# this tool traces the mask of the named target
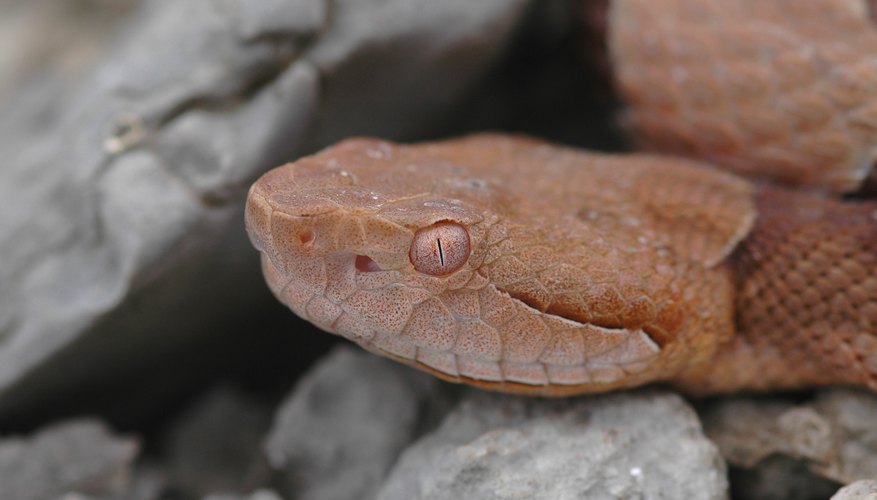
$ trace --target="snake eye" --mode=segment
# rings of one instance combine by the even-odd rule
[[[453,222],[443,221],[421,229],[416,232],[409,251],[410,261],[418,272],[434,276],[442,276],[452,273],[462,267],[468,259],[470,254],[470,240],[468,232],[464,226]]]

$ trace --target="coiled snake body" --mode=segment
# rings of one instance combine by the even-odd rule
[[[267,173],[250,189],[246,224],[273,293],[297,314],[372,351],[423,368],[443,378],[503,391],[550,395],[596,392],[662,380],[697,393],[855,383],[877,390],[877,202],[841,201],[805,191],[846,192],[867,184],[877,149],[877,39],[865,2],[824,0],[819,2],[775,1],[613,0],[608,19],[608,41],[615,81],[628,104],[626,121],[646,148],[703,160],[646,154],[614,155],[587,153],[523,137],[487,135],[409,146],[356,138]],[[755,184],[712,167],[715,163],[756,178],[797,183],[798,191]],[[746,15],[745,28],[726,26]]]

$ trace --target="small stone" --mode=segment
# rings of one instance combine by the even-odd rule
[[[831,500],[873,500],[877,499],[877,480],[860,480],[840,489],[835,495],[831,497]]]
[[[673,394],[654,391],[645,391],[563,400],[548,400],[508,396],[472,391],[444,420],[438,429],[420,440],[404,452],[377,496],[381,500],[423,499],[438,500],[483,499],[642,498],[724,499],[728,496],[725,465],[714,445],[704,437],[695,414],[681,398]]]
[[[130,484],[131,465],[139,451],[139,444],[134,438],[114,436],[102,422],[92,419],[80,419],[68,421],[47,427],[29,438],[7,438],[0,441],[0,496],[5,500],[43,500],[69,494],[96,496],[123,495]]]
[[[738,397],[718,400],[704,408],[702,415],[705,430],[731,464],[748,470],[757,467],[769,456],[779,454],[799,460],[807,466],[798,468],[804,474],[817,474],[825,478],[844,484],[872,477],[877,467],[877,398],[874,394],[850,389],[827,389],[818,392],[814,400],[803,404],[777,397],[769,398]],[[791,483],[801,483],[805,478],[792,476],[785,479]]]
[[[813,469],[820,474],[844,483],[850,483],[862,479],[873,479],[877,470],[877,395],[862,390],[841,389],[821,391],[813,404],[813,408],[827,419],[831,424],[831,432],[837,444],[833,451],[832,460],[818,464],[814,464]]]
[[[413,369],[348,346],[339,346],[309,371],[276,413],[273,426],[265,443],[265,449],[273,467],[281,471],[288,481],[284,494],[301,500],[355,500],[371,498],[398,455],[417,435],[431,407],[442,406],[436,389],[441,383],[432,377]]]

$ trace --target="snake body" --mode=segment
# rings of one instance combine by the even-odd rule
[[[627,105],[624,119],[643,148],[707,160],[754,179],[765,179],[813,190],[841,193],[856,190],[874,171],[877,147],[877,35],[870,3],[863,0],[656,0],[612,0],[608,16],[608,50],[613,67],[613,77]]]
[[[480,135],[439,142],[404,146],[373,139],[352,139],[263,175],[250,190],[245,217],[250,238],[260,253],[269,288],[295,313],[374,352],[420,367],[446,379],[503,391],[553,396],[602,391],[662,381],[699,393],[849,384],[877,387],[877,202],[833,200],[816,194],[757,185],[699,160],[649,154],[610,155],[584,152],[518,136]],[[792,32],[799,39],[820,34],[807,53],[824,71],[871,71],[870,57],[845,50],[847,45],[825,28],[797,28],[792,15],[776,19],[772,2],[718,2],[618,0],[609,9],[609,48],[619,89],[628,99],[627,120],[648,148],[702,158],[759,178],[795,179],[799,186],[834,192],[856,189],[869,178],[877,129],[858,128],[871,103],[842,98],[847,80],[804,79],[775,85],[800,90],[795,100],[824,100],[832,115],[819,122],[807,110],[789,125],[748,113],[769,106],[763,93],[740,89],[719,79],[737,59],[773,67],[770,58],[782,54]],[[738,50],[715,43],[729,57],[703,61],[703,49],[672,41],[673,33],[692,18],[721,35],[721,19],[750,4],[760,38]],[[874,42],[864,2],[832,2],[834,17],[861,29]],[[705,102],[704,92],[722,94],[714,116]],[[824,145],[802,150],[802,132]],[[657,83],[641,82],[637,73],[648,73]],[[712,78],[717,84],[685,85]]]

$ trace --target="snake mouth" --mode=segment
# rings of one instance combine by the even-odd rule
[[[553,306],[545,307],[537,303],[533,298],[521,293],[511,292],[503,290],[509,297],[518,301],[536,312],[580,325],[588,325],[620,333],[627,333],[634,330],[640,330],[662,349],[670,340],[667,335],[657,331],[648,325],[626,325],[619,319],[583,317],[575,311],[566,308]]]

